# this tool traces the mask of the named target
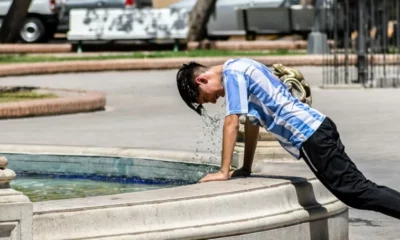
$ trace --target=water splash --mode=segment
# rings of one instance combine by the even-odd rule
[[[199,134],[198,139],[196,143],[197,146],[196,151],[194,158],[198,158],[200,157],[200,161],[204,163],[216,163],[220,158],[222,150],[222,131],[225,114],[225,110],[217,109],[217,114],[209,114],[204,108],[201,118],[203,123],[202,128]],[[203,146],[206,148],[206,152],[210,153],[211,157],[204,157],[203,153],[201,156],[200,155],[200,150]],[[221,104],[221,108],[225,109],[225,104]]]

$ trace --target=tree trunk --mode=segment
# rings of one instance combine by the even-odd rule
[[[6,16],[3,21],[0,31],[0,43],[15,43],[18,38],[19,33],[25,19],[28,10],[32,0],[13,0],[10,8]]]
[[[216,3],[217,0],[197,0],[195,5],[190,14],[189,21],[189,31],[187,39],[188,43],[190,41],[199,41],[204,40],[207,34],[207,24],[211,14],[213,11],[215,7]]]

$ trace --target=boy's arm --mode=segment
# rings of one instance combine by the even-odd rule
[[[200,180],[200,182],[216,181],[227,180],[229,179],[229,172],[234,150],[235,145],[237,137],[237,134],[239,126],[239,116],[235,114],[229,115],[225,117],[224,125],[223,130],[223,142],[222,161],[221,168],[220,172],[207,174],[205,177]]]
[[[256,148],[257,146],[259,131],[259,126],[255,125],[252,124],[250,120],[246,117],[245,128],[245,134],[244,159],[243,166],[240,168],[230,173],[230,177],[237,177],[250,176],[252,171],[252,165]]]
[[[252,168],[253,158],[254,158],[255,150],[257,146],[259,131],[259,126],[257,125],[253,125],[247,117],[245,127],[245,144],[244,161],[242,169],[247,170],[251,173]]]
[[[222,161],[221,172],[228,176],[229,174],[231,163],[232,161],[234,148],[236,143],[239,126],[239,116],[235,114],[234,115],[230,115],[226,116],[224,124],[223,135],[223,142]]]

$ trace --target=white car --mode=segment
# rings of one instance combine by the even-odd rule
[[[22,28],[20,31],[20,38],[23,42],[32,43],[40,42],[44,42],[53,37],[58,25],[58,19],[57,4],[56,0],[32,0],[32,1]],[[13,0],[0,0],[0,24],[1,26],[2,19],[6,16],[11,5]]]

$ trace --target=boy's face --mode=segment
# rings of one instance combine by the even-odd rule
[[[201,104],[207,103],[211,103],[215,104],[217,101],[219,97],[224,97],[225,95],[224,89],[222,85],[221,78],[222,77],[215,74],[201,74],[203,75],[199,75],[196,79],[196,83],[197,83],[199,88],[199,92],[198,103]]]

